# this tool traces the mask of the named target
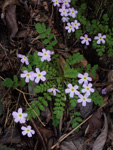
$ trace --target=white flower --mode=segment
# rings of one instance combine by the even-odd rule
[[[86,102],[90,103],[91,101],[92,100],[87,97],[90,95],[85,94],[84,96],[80,94],[80,95],[77,96],[81,99],[76,100],[79,102],[77,103],[82,103],[82,106],[86,106]]]
[[[68,7],[70,7],[70,4],[68,4],[72,1],[70,0],[63,0],[63,6]]]
[[[68,33],[74,32],[75,30],[71,23],[70,24],[68,21],[67,26],[65,26],[65,29],[68,30]]]
[[[69,87],[66,89],[65,88],[65,93],[70,93],[70,97],[74,97],[74,94],[79,95],[81,93],[76,89],[78,89],[78,85],[72,86],[72,84],[70,82],[67,86]]]
[[[43,76],[46,75],[46,71],[44,71],[40,72],[39,68],[34,69],[36,70],[36,73],[34,73],[34,77],[36,77],[35,82],[38,83],[39,83],[40,80],[45,81],[47,79]]]
[[[21,62],[27,64],[25,65],[29,65],[29,63],[28,59],[25,55],[19,54],[16,56],[22,59],[20,60]]]
[[[89,41],[91,41],[91,38],[88,38],[88,35],[86,33],[85,35],[80,37],[81,41],[82,39],[81,43],[84,44],[86,43],[86,45],[89,45]]]
[[[81,93],[87,93],[85,94],[90,95],[91,91],[93,94],[94,90],[92,87],[92,84],[91,83],[87,84],[89,85],[83,84],[84,89],[80,90],[83,92]]]
[[[32,134],[35,134],[35,131],[31,129],[31,126],[29,124],[27,127],[23,126],[21,128],[22,131],[23,129],[22,134],[22,135],[26,135],[26,133],[28,137],[32,137]]]
[[[68,22],[69,21],[69,17],[62,17],[62,22]]]
[[[22,110],[22,108],[19,108],[17,112],[13,111],[12,114],[13,117],[15,122],[17,123],[20,122],[21,124],[26,122],[27,113],[23,113]]]
[[[78,29],[80,25],[80,24],[76,19],[73,23],[72,21],[71,23],[75,29]]]
[[[60,3],[59,5],[60,1],[61,0],[52,0],[53,4],[53,6],[57,6],[60,7]]]
[[[43,63],[44,60],[51,61],[51,51],[47,50],[45,49],[46,48],[42,49],[42,52],[38,52],[38,56],[41,56],[41,60]]]
[[[65,6],[61,6],[63,7],[59,9],[59,11],[61,14],[59,15],[64,16],[68,16],[68,9],[65,8]]]
[[[102,35],[101,33],[98,33],[98,36],[96,36],[93,38],[97,40],[97,44],[98,44],[102,43],[100,42],[105,43],[105,40],[104,40],[106,37],[106,35]]]
[[[53,88],[51,88],[46,91],[50,92],[53,92],[53,95],[56,96],[56,92],[61,92],[57,89],[52,87]]]
[[[92,81],[92,78],[90,77],[88,77],[88,73],[84,73],[84,74],[79,73],[78,76],[80,79],[78,80],[79,84],[86,83],[84,84],[88,84],[88,81]]]
[[[20,74],[21,79],[22,78],[25,78],[25,82],[28,83],[30,79],[32,82],[34,79],[34,72],[30,71],[32,72],[28,72],[26,69],[25,72],[24,70],[22,74]]]
[[[78,11],[73,8],[69,8],[69,16],[72,16],[70,17],[75,18],[77,15]]]

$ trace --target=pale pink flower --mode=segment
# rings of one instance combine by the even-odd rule
[[[30,79],[32,82],[34,79],[34,72],[33,71],[29,72],[26,70],[24,70],[22,74],[20,74],[21,79],[22,78],[25,78],[25,82],[28,83]]]
[[[87,97],[90,95],[85,94],[84,96],[80,94],[79,96],[78,94],[79,99],[77,101],[78,103],[82,103],[82,106],[86,106],[86,102],[90,103],[91,101],[92,100]]]
[[[69,8],[69,16],[72,16],[70,17],[75,18],[77,15],[78,11],[73,8]]]
[[[82,39],[81,43],[84,44],[89,45],[89,41],[91,41],[91,38],[88,38],[88,35],[86,33],[85,35],[80,37],[81,41]]]
[[[102,89],[102,94],[105,95],[106,95],[106,88]]]
[[[97,44],[104,43],[105,43],[105,40],[104,40],[106,37],[106,35],[102,35],[101,33],[98,33],[98,36],[96,36],[93,38],[97,40]]]
[[[74,32],[75,30],[72,24],[68,22],[67,25],[66,27],[65,25],[65,29],[68,30],[68,33]]]
[[[67,10],[65,6],[61,6],[63,7],[59,9],[60,15],[62,16],[66,16],[67,18],[68,14],[68,8]]]
[[[73,22],[71,22],[72,26],[76,29],[78,29],[80,25],[80,23],[76,20]]]
[[[84,89],[80,90],[83,92],[81,93],[86,93],[87,95],[91,95],[89,94],[94,92],[94,88],[93,90],[92,85],[90,82],[87,86],[87,84],[83,84]]]
[[[60,0],[52,0],[53,4],[53,6],[57,6],[60,7]]]
[[[51,61],[51,51],[50,50],[46,50],[45,48],[41,50],[43,51],[42,52],[38,52],[38,56],[41,56],[41,60],[43,63],[44,60]]]
[[[46,91],[51,92],[53,92],[53,95],[56,96],[57,92],[61,92],[57,89],[52,87],[53,88],[51,88]]]
[[[12,114],[13,117],[15,122],[17,123],[20,122],[21,124],[26,122],[27,113],[23,113],[22,108],[18,108],[18,111],[17,112],[13,111]]]
[[[65,93],[70,93],[70,97],[74,97],[74,94],[79,95],[81,93],[76,89],[78,89],[78,85],[72,86],[72,84],[70,82],[67,86],[69,87],[66,89],[65,88]]]
[[[70,0],[63,0],[63,1],[62,5],[66,7],[70,7],[70,4],[68,4],[72,1]]]
[[[68,17],[62,17],[62,22],[68,22],[70,18]]]
[[[80,78],[78,82],[79,82],[79,84],[85,83],[83,84],[88,84],[88,81],[92,81],[92,78],[88,76],[88,73],[84,73],[84,74],[79,73],[78,76]]]
[[[44,71],[40,72],[39,68],[34,69],[36,70],[36,73],[34,73],[34,77],[36,77],[35,80],[36,83],[39,83],[40,80],[44,82],[46,79],[47,78],[43,75],[46,75],[46,71]]]
[[[35,131],[31,129],[31,126],[29,124],[27,127],[23,126],[22,125],[21,130],[23,130],[22,133],[23,136],[27,134],[28,137],[32,137],[33,134],[35,134]]]
[[[29,63],[28,59],[25,55],[19,54],[18,53],[17,57],[22,59],[20,60],[21,62],[27,64],[25,65],[29,65]]]

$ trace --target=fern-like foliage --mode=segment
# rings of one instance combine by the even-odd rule
[[[53,113],[52,120],[53,118],[53,125],[56,126],[59,124],[60,120],[60,119],[63,115],[65,104],[66,99],[64,98],[66,98],[64,93],[63,92],[62,90],[60,93],[56,95],[54,104]]]
[[[74,118],[73,119],[71,123],[72,127],[72,128],[76,128],[82,121],[81,115],[80,112],[73,112],[75,113],[71,113],[70,116]],[[79,127],[78,129],[75,131],[79,131]]]
[[[40,34],[39,37],[44,40],[41,42],[45,45],[47,46],[44,48],[51,50],[53,50],[53,47],[57,44],[57,40],[54,40],[54,35],[55,34],[51,33],[51,28],[47,28],[46,30],[46,27],[44,23],[40,24],[41,23],[38,23],[35,25],[36,31]]]

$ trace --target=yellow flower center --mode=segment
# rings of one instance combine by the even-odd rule
[[[30,129],[27,129],[27,132],[30,132]]]
[[[85,38],[86,42],[88,39],[89,38]]]
[[[63,10],[63,13],[65,13],[65,10]]]
[[[76,22],[74,25],[77,26]]]
[[[30,77],[30,74],[29,73],[25,76]]]
[[[86,100],[85,96],[84,98],[83,96],[83,101]]]
[[[73,27],[69,26],[70,29],[73,29],[71,28]]]
[[[45,57],[47,54],[48,53],[44,53]]]
[[[74,92],[74,88],[71,88],[71,91]]]
[[[55,2],[58,3],[58,1]]]
[[[99,37],[100,41],[102,38],[103,37]]]
[[[88,77],[83,77],[84,80],[88,79],[86,78]]]
[[[24,55],[23,59],[26,60],[26,57]]]
[[[71,12],[74,13],[74,11]]]
[[[86,88],[86,90],[89,90],[89,88]]]
[[[22,116],[22,114],[17,115],[21,118]]]
[[[55,89],[56,88],[52,88],[53,92]]]
[[[41,77],[41,74],[39,72],[38,77]]]
[[[67,4],[67,1],[64,1],[65,4]]]

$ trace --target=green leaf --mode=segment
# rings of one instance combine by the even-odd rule
[[[67,69],[66,71],[65,69],[64,76],[64,77],[71,78],[77,78],[78,72],[76,69]]]
[[[48,38],[50,41],[53,37],[54,39],[54,34],[52,33],[51,33]]]
[[[18,82],[18,78],[15,74],[13,77],[13,80],[16,82]]]
[[[59,42],[56,40],[55,40],[51,42],[51,45],[54,46]]]
[[[45,32],[46,28],[45,24],[43,22],[41,26],[42,27],[42,31]]]
[[[49,45],[46,47],[46,49],[51,50],[53,49],[53,46]]]
[[[12,79],[8,78],[4,78],[6,79],[3,81],[3,86],[10,87],[12,86],[14,82],[13,83]]]
[[[40,110],[44,111],[45,110],[44,106],[40,104],[39,107]]]
[[[37,32],[39,33],[43,33],[43,31],[40,23],[37,23],[35,26]]]
[[[42,39],[47,37],[45,33],[42,34],[41,33],[39,37],[42,38]]]
[[[26,83],[25,84],[25,79],[23,78],[19,79],[21,80],[20,85],[22,87],[24,87]]]
[[[109,19],[107,14],[104,14],[103,16],[103,20],[106,21],[110,20]]]
[[[51,42],[47,39],[46,39],[41,43],[45,44],[49,44],[47,43]]]
[[[51,31],[51,28],[48,28],[45,33],[48,35]]]

